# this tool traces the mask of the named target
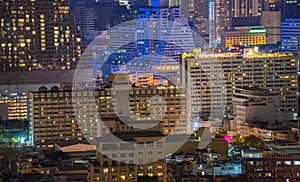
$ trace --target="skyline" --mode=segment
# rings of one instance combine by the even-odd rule
[[[0,46],[0,181],[119,181],[138,182],[142,181],[173,182],[222,180],[247,181],[295,181],[300,180],[299,70],[300,52],[300,1],[272,0],[188,0],[142,0],[109,0],[0,0]]]

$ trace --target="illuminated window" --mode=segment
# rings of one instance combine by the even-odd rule
[[[108,168],[104,168],[103,171],[103,173],[108,173]]]
[[[287,165],[291,165],[291,161],[285,161],[284,164]]]
[[[126,180],[126,176],[125,175],[121,175],[120,178],[122,180]]]
[[[266,173],[266,176],[271,177],[272,176],[271,173]]]

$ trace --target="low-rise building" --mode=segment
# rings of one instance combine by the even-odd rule
[[[295,142],[284,140],[276,140],[274,141],[266,142],[265,145],[266,148],[272,150],[273,153],[276,154],[300,154],[300,147],[297,142]]]
[[[122,132],[117,132],[113,133],[113,136],[106,136],[100,139],[99,144],[99,148],[101,152],[97,153],[97,160],[91,163],[89,169],[89,175],[88,177],[89,181],[107,181],[122,180],[130,182],[135,182],[139,181],[139,177],[157,178],[161,182],[167,182],[166,164],[165,159],[163,138],[165,137],[162,133],[155,131],[124,131]],[[120,141],[116,138],[123,139]]]
[[[254,122],[245,122],[240,124],[239,134],[243,137],[253,135],[257,137],[258,137],[264,141],[284,140],[287,140],[290,132],[291,132],[291,129],[288,127],[284,126],[281,124],[272,123],[261,121],[256,121]]]
[[[246,164],[246,175],[248,180],[251,181],[269,181],[267,182],[276,181],[299,181],[300,179],[300,155],[282,155],[278,154],[276,155],[264,155],[259,157],[245,158],[244,159],[244,160]]]

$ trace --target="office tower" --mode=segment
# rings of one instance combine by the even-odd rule
[[[76,23],[81,29],[82,37],[85,39],[90,39],[86,36],[90,35],[90,37],[95,30],[95,25],[96,15],[94,11],[93,1],[77,0],[75,5],[74,8],[74,13],[76,21]],[[93,38],[89,38],[91,39]]]
[[[208,4],[209,0],[195,0],[194,3],[194,9],[193,13],[194,15],[191,21],[196,26],[198,31],[200,35],[208,35],[209,33],[209,21],[208,19],[209,15],[209,11]]]
[[[135,58],[136,54],[135,46],[136,22],[137,21],[129,21],[107,31],[109,36],[110,36],[110,39],[108,43],[108,47],[106,50],[112,53],[107,59],[106,64],[116,65],[117,66],[126,64]]]
[[[282,16],[281,17],[283,22],[286,19],[300,19],[300,0],[282,0],[282,4],[281,9]]]
[[[226,30],[230,28],[231,26],[231,17],[232,19],[231,10],[231,6],[230,1],[226,0],[210,0],[209,3],[209,44],[211,48],[217,47],[220,43],[220,35],[222,30]]]
[[[0,71],[30,70],[48,70],[53,69],[57,70],[74,69],[81,54],[81,40],[80,29],[75,24],[75,19],[73,15],[69,13],[69,5],[65,1],[53,0],[44,0],[40,1],[26,0],[18,0],[14,1],[6,0],[0,1],[0,26],[1,37],[0,40],[0,54],[1,60],[0,67]]]
[[[121,6],[117,1],[107,0],[109,1],[82,0],[78,0],[74,8],[74,12],[76,19],[76,24],[81,27],[84,40],[84,44],[88,44],[97,36],[103,31],[113,27],[119,24],[127,21],[132,20],[132,18],[129,12],[125,6]]]
[[[233,0],[232,3],[233,17],[245,17],[256,16],[260,16],[261,14],[262,9],[263,11],[264,0]]]
[[[210,17],[209,16],[209,10],[208,6],[209,4],[209,0],[196,0],[194,1],[195,5],[194,4],[195,8],[195,12],[197,15],[197,17],[206,18]]]
[[[265,27],[266,28],[267,40],[267,44],[277,44],[280,40],[280,36],[281,18],[281,12],[279,11],[262,11],[261,14],[261,25]]]
[[[139,15],[137,22],[137,32],[136,37],[137,41],[136,48],[138,57],[143,56],[149,56],[153,65],[157,65],[165,61],[161,57],[167,58],[166,62],[167,65],[171,65],[178,64],[180,57],[179,55],[184,52],[188,52],[195,48],[192,31],[189,26],[187,19],[184,17],[180,8],[171,8],[153,7],[151,8],[140,8]],[[156,55],[160,58],[155,58]]]
[[[260,45],[264,45],[267,43],[267,39],[266,30],[264,27],[257,27],[253,26],[255,27],[236,27],[232,30],[224,31],[221,32],[221,49],[223,50],[227,50],[231,47],[236,46],[234,45],[247,46]]]
[[[293,52],[295,53],[299,51],[300,49],[300,19],[286,19],[286,20],[281,22],[281,50],[285,52]]]
[[[182,62],[182,67],[188,71],[181,70],[183,83],[190,90],[186,93],[191,93],[191,95],[187,96],[195,108],[193,114],[206,116],[210,116],[215,111],[210,109],[215,107],[215,110],[230,114],[232,111],[232,97],[237,87],[259,87],[268,90],[272,93],[280,95],[280,100],[279,111],[285,113],[290,113],[290,118],[286,119],[291,119],[292,113],[298,110],[297,90],[297,63],[296,56],[292,54],[278,53],[261,53],[254,49],[245,49],[244,54],[236,53],[209,55],[194,54],[188,55],[183,55]],[[226,106],[222,106],[224,102],[225,99]]]

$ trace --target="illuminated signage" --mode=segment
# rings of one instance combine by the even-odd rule
[[[249,30],[249,33],[266,33],[266,29],[264,28],[253,28]]]

